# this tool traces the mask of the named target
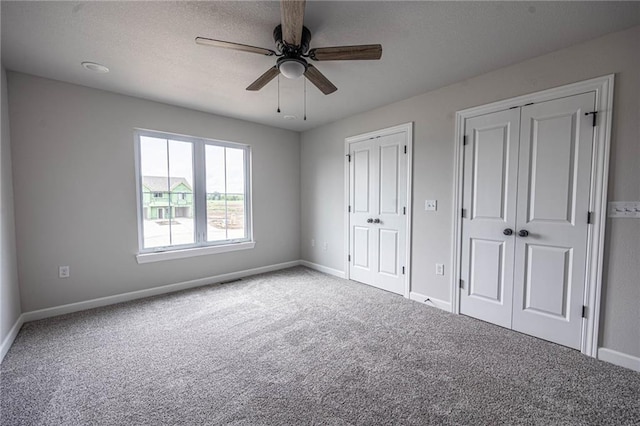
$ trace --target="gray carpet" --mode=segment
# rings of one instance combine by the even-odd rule
[[[175,424],[293,425],[454,424],[471,425],[504,424],[602,424],[623,425],[640,424],[640,374],[583,356],[575,351],[462,316],[457,316],[360,284],[330,277],[301,266],[221,285],[216,285],[77,313],[25,324],[1,366],[1,425],[152,425]]]

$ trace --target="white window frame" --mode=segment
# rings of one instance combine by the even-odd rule
[[[142,129],[134,129],[135,159],[136,195],[138,227],[138,251],[136,258],[138,263],[144,263],[221,253],[254,248],[255,244],[253,237],[251,177],[251,149],[250,145],[226,141],[182,135],[164,132]],[[191,143],[193,148],[193,186],[195,242],[191,244],[173,245],[160,247],[144,248],[143,189],[141,167],[141,140],[143,136]],[[216,241],[207,241],[207,228],[206,171],[205,150],[207,145],[240,149],[244,150],[245,200],[245,238]]]

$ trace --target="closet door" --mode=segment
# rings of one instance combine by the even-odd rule
[[[350,144],[350,151],[352,158],[350,165],[350,204],[352,208],[350,216],[350,251],[351,255],[350,278],[357,281],[399,294],[404,294],[405,287],[404,270],[406,263],[406,237],[407,217],[405,213],[407,202],[407,183],[408,161],[405,149],[406,133],[396,133]]]
[[[464,173],[461,268],[462,285],[460,303],[460,313],[484,320],[505,327],[511,328],[514,251],[515,239],[513,235],[516,219],[516,204],[519,126],[520,109],[513,109],[467,119],[465,123]]]
[[[376,183],[379,178],[379,171],[376,166],[378,159],[376,141],[372,139],[351,144],[350,151],[352,158],[350,166],[350,204],[351,208],[350,219],[350,251],[351,255],[350,278],[363,283],[372,283],[376,281],[377,258],[376,253],[375,229],[372,223],[372,219],[375,214],[375,208],[377,201]]]
[[[582,338],[582,311],[585,283],[589,204],[593,137],[592,117],[584,114],[595,110],[595,93],[583,94],[522,107],[521,116],[517,214],[515,244],[515,268],[512,329],[580,350]]]

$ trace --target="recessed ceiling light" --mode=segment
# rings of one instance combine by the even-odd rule
[[[101,73],[108,73],[110,69],[103,65],[97,63],[85,61],[80,64],[86,69],[94,72]]]
[[[285,115],[284,114],[283,119],[288,120],[293,120],[297,117],[294,115]]]

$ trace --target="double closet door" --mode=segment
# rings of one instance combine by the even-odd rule
[[[465,130],[463,203],[460,313],[576,349],[581,347],[589,219],[590,192],[594,128],[590,114],[595,108],[595,92],[587,93],[466,119]]]
[[[350,179],[349,210],[349,227],[350,279],[374,286],[384,290],[404,295],[405,289],[406,241],[407,217],[407,187],[408,157],[406,151],[407,135],[404,131],[351,143],[349,149],[351,160],[349,164]]]

